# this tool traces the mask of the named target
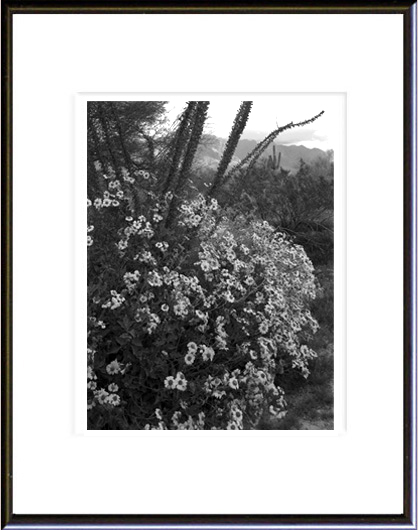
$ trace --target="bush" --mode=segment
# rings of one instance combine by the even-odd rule
[[[315,296],[315,281],[312,265],[303,248],[291,242],[287,236],[274,230],[269,223],[226,214],[214,199],[207,199],[200,195],[183,202],[174,227],[166,228],[164,223],[172,196],[169,192],[159,199],[153,190],[154,176],[145,171],[137,171],[134,177],[125,173],[121,181],[108,171],[107,188],[101,196],[88,199],[88,425],[90,429],[248,429],[256,426],[266,409],[276,418],[284,417],[286,406],[284,391],[274,381],[285,365],[307,377],[309,373],[308,362],[316,355],[306,344],[318,326],[308,309]]]
[[[262,218],[278,229],[295,238],[295,242],[303,246],[309,257],[315,265],[325,264],[332,260],[334,247],[333,236],[333,199],[334,192],[333,179],[329,172],[333,170],[333,165],[327,164],[326,178],[318,171],[322,167],[319,160],[310,166],[301,161],[300,170],[294,175],[284,170],[277,171],[260,162],[223,192],[219,202],[223,204],[240,204],[241,212],[252,212],[254,216]]]

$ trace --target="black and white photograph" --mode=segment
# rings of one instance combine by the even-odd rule
[[[88,227],[88,342],[87,346],[88,430],[333,430],[334,421],[333,259],[334,243],[334,150],[327,129],[331,119],[322,108],[312,108],[315,100],[285,96],[248,101],[217,98],[212,101],[88,101]]]

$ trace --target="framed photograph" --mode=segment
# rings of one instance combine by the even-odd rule
[[[2,528],[272,528],[416,528],[416,4],[411,2],[351,3],[263,2],[254,7],[242,3],[118,2],[5,2],[2,8]]]

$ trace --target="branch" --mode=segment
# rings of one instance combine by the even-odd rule
[[[291,122],[276,129],[268,135],[260,142],[256,146],[242,161],[229,171],[224,180],[224,184],[228,180],[247,165],[249,170],[252,167],[261,155],[267,148],[277,137],[281,133],[292,128],[299,127],[309,124],[315,121],[325,113],[322,110],[320,113],[309,119],[297,123]]]

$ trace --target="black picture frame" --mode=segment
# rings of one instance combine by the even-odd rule
[[[362,2],[293,2],[263,1],[254,6],[249,2],[198,2],[194,3],[162,1],[77,1],[73,0],[51,1],[20,1],[5,0],[2,4],[2,168],[1,191],[2,218],[1,223],[2,285],[1,300],[2,316],[1,320],[2,334],[1,435],[2,455],[1,528],[33,527],[40,528],[105,526],[127,525],[137,528],[156,525],[190,527],[227,525],[233,527],[238,525],[283,528],[298,526],[316,528],[359,527],[416,529],[416,457],[416,327],[416,292],[415,288],[416,252],[416,4],[410,1]],[[17,13],[69,13],[109,13],[120,14],[145,12],[162,13],[265,13],[354,14],[399,14],[403,16],[404,38],[403,50],[404,56],[404,251],[404,407],[403,513],[391,515],[360,514],[356,515],[293,515],[289,514],[267,515],[235,515],[231,514],[205,515],[61,515],[35,514],[16,515],[13,511],[13,491],[12,381],[13,359],[12,335],[13,229],[12,223],[13,189],[12,162],[13,158],[12,131],[13,103],[12,99],[13,15]]]

